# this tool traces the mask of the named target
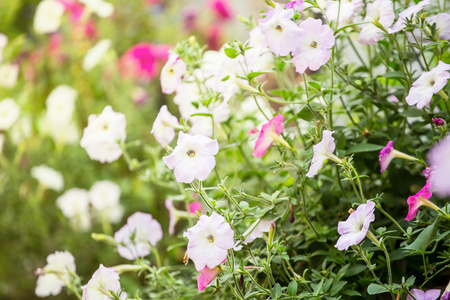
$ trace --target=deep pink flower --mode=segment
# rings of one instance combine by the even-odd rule
[[[211,283],[220,271],[219,267],[217,266],[213,268],[211,268],[205,267],[205,268],[199,271],[200,275],[197,280],[199,290],[202,291]],[[220,263],[223,264],[226,260],[226,259]]]
[[[220,49],[221,45],[220,41],[222,36],[222,28],[221,24],[214,24],[210,26],[209,26],[206,33],[206,38],[209,50],[216,50]]]
[[[214,15],[221,21],[228,20],[232,18],[232,14],[230,5],[228,1],[222,0],[209,0],[208,5],[209,9],[213,11]]]
[[[416,217],[416,214],[419,207],[423,205],[433,208],[437,207],[431,202],[428,199],[432,196],[431,187],[430,183],[427,182],[425,186],[416,194],[413,196],[408,197],[407,204],[408,202],[409,207],[408,214],[405,220],[410,221]]]
[[[443,126],[445,123],[443,119],[439,118],[432,118],[432,122],[437,126]]]
[[[394,142],[393,141],[389,141],[387,145],[381,150],[379,156],[380,167],[380,171],[382,174],[386,170],[392,159],[397,158],[395,157],[411,160],[416,160],[417,162],[417,159],[413,157],[399,151],[395,150],[393,146]]]
[[[189,212],[195,215],[197,210],[198,211],[200,212],[204,209],[202,209],[202,205],[201,202],[197,201],[193,201],[193,202],[189,204]]]
[[[255,144],[254,150],[252,154],[255,157],[262,157],[266,154],[268,150],[272,145],[275,140],[277,141],[281,140],[279,136],[284,128],[283,119],[283,115],[277,113],[277,116],[272,118],[269,122],[263,125],[261,131]]]
[[[414,296],[415,300],[435,300],[440,296],[441,292],[439,289],[435,289],[429,290],[425,292],[421,290],[417,289],[412,289],[410,293]],[[408,295],[406,299],[407,300],[413,300],[413,298],[412,297]]]

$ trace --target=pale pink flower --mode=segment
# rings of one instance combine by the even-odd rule
[[[437,40],[450,40],[450,14],[448,13],[440,13],[436,15],[428,18],[427,17],[427,21],[431,24],[430,25],[436,24],[436,36]]]
[[[440,196],[446,196],[450,195],[450,187],[449,183],[450,173],[450,136],[447,136],[430,150],[428,155],[429,165],[433,166],[432,175],[428,180],[436,193]]]
[[[401,158],[411,160],[417,160],[417,159],[406,154],[402,152],[395,150],[393,146],[394,142],[393,141],[389,141],[387,145],[381,150],[379,156],[380,168],[380,172],[383,173],[387,168],[392,160],[393,159],[397,157],[397,158]]]
[[[265,232],[269,232],[273,220],[261,220],[258,224],[247,236],[243,242],[245,244],[251,243],[252,242],[257,238],[261,238]],[[245,236],[247,234],[247,230],[243,235]]]
[[[99,268],[95,271],[92,277],[86,285],[82,287],[83,294],[82,295],[82,300],[103,300],[124,299],[128,298],[126,292],[122,292],[118,273],[112,268],[108,268],[100,264]]]
[[[149,214],[140,212],[136,212],[128,218],[126,226],[125,225],[115,233],[114,238],[118,245],[118,251],[121,256],[129,260],[133,260],[150,254],[151,250],[151,246],[155,246],[161,239],[163,235],[162,229],[160,223]]]
[[[437,93],[443,89],[447,83],[450,76],[449,69],[450,71],[450,64],[447,64],[441,61],[439,61],[438,65],[430,71],[422,73],[418,79],[413,83],[411,88],[408,94],[405,99],[409,105],[417,105],[418,110],[424,108],[422,107],[428,106],[431,101],[433,94]]]
[[[431,185],[428,181],[425,186],[416,194],[412,196],[408,197],[407,204],[408,202],[409,207],[407,216],[405,219],[406,221],[410,221],[416,217],[417,209],[418,211],[419,207],[423,205],[431,208],[437,211],[440,209],[435,205],[435,204],[428,200],[432,195],[431,189]]]
[[[304,0],[294,0],[296,1],[292,1],[284,5],[284,8],[292,9],[296,10],[300,12],[304,10]]]
[[[234,232],[223,216],[222,216],[213,211],[212,216],[202,215],[196,225],[188,229],[184,236],[188,238],[187,255],[194,263],[197,271],[201,271],[207,267],[211,269],[222,263],[227,258],[228,250],[232,248],[234,244]]]
[[[392,1],[388,0],[377,0],[377,1],[367,4],[366,15],[364,19],[365,22],[370,22],[370,24],[365,24],[361,26],[361,31],[359,37],[359,42],[364,45],[372,45],[381,40],[384,36],[382,30],[374,25],[372,22],[376,20],[382,25],[386,28],[390,27],[394,21],[395,17]]]
[[[391,102],[392,103],[399,103],[399,102],[398,98],[394,95],[391,95],[387,97],[387,101]]]
[[[438,299],[441,293],[442,292],[438,289],[435,289],[429,290],[425,292],[421,290],[417,289],[412,289],[410,293],[414,296],[415,300],[434,300]],[[414,299],[410,296],[408,294],[406,300],[412,300]]]
[[[347,250],[351,246],[359,244],[366,236],[368,230],[371,222],[375,221],[375,216],[374,212],[375,208],[375,203],[369,200],[364,204],[360,204],[356,210],[352,212],[346,221],[340,221],[338,224],[338,233],[341,235],[338,240],[335,246],[338,250]]]
[[[205,268],[199,271],[200,275],[197,280],[199,290],[202,291],[211,283],[220,271],[219,267],[217,266],[213,268],[211,268],[205,267]],[[222,263],[223,263],[227,260],[225,259]]]
[[[171,154],[162,158],[169,168],[174,170],[175,177],[178,182],[190,183],[195,179],[202,181],[206,179],[215,166],[215,156],[218,152],[219,148],[217,141],[204,136],[194,136],[180,132],[178,138],[177,145]]]
[[[260,22],[259,26],[263,35],[264,35],[270,51],[280,56],[285,56],[296,49],[296,47],[299,41],[299,36],[302,30],[297,25],[294,21],[291,20],[295,12],[291,9],[286,10],[276,3],[276,7],[273,11],[273,15],[266,22]]]
[[[177,54],[171,53],[167,62],[163,68],[161,72],[161,76],[160,77],[162,92],[166,94],[172,94],[181,83],[182,81],[182,77],[186,71],[186,65]]]
[[[166,105],[163,105],[160,110],[153,124],[151,132],[154,136],[157,141],[161,146],[168,145],[174,139],[175,135],[175,128],[181,128],[177,118],[171,114],[168,110]]]
[[[303,74],[306,70],[308,68],[313,71],[318,70],[323,65],[327,63],[331,56],[331,49],[335,43],[335,38],[331,29],[328,25],[322,25],[322,21],[318,19],[309,18],[299,24],[299,28],[303,30],[299,36],[297,46],[293,54],[293,63],[298,73]]]
[[[255,157],[262,157],[266,154],[268,150],[272,145],[274,141],[281,141],[280,135],[284,128],[283,119],[283,115],[278,113],[277,116],[273,117],[269,122],[263,125],[261,131],[255,144],[254,150],[252,154]]]
[[[342,25],[345,23],[350,21],[355,14],[360,12],[361,8],[364,4],[363,0],[343,0],[339,1],[327,0],[326,14],[328,18],[328,20],[332,21],[337,19],[339,13],[339,24]]]
[[[400,13],[398,19],[394,25],[390,28],[388,28],[388,32],[391,33],[395,33],[405,28],[406,26],[406,19],[411,19],[412,16],[416,13],[423,9],[424,6],[430,4],[430,0],[423,0],[417,4],[409,7],[405,10]]]
[[[310,178],[316,175],[321,168],[322,168],[324,163],[329,159],[330,159],[338,163],[342,163],[342,160],[340,158],[333,154],[335,147],[334,139],[332,135],[335,131],[323,130],[323,136],[322,141],[317,144],[313,146],[314,155],[311,164],[310,168],[306,176]]]

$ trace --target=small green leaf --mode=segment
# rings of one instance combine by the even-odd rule
[[[378,151],[382,149],[383,149],[384,146],[382,146],[374,144],[367,143],[363,143],[351,147],[346,151],[346,155],[357,153],[365,152]]]
[[[271,298],[276,299],[280,298],[282,295],[282,291],[281,286],[278,282],[272,290],[271,293]]]
[[[418,252],[425,250],[428,246],[433,240],[436,236],[437,227],[436,226],[440,218],[437,218],[435,222],[434,223],[430,225],[422,231],[413,243],[403,248],[404,249],[413,250],[420,251]]]
[[[228,57],[233,59],[237,57],[239,54],[237,50],[233,48],[225,48],[225,53]]]
[[[298,285],[296,281],[292,281],[288,286],[288,287],[287,291],[289,296],[295,296],[297,293]]]
[[[321,85],[318,83],[313,81],[309,81],[307,82],[309,86],[310,86],[314,89],[320,92],[321,90]]]
[[[402,116],[407,117],[418,117],[423,115],[424,113],[423,111],[415,108],[409,108],[409,109],[399,114]]]
[[[369,285],[367,289],[368,294],[372,295],[384,293],[389,292],[389,290],[385,287],[381,285],[372,283],[372,284]]]
[[[252,72],[247,75],[247,76],[249,80],[251,80],[256,77],[263,74],[265,74],[268,72]]]

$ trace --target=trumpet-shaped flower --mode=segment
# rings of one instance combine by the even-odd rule
[[[450,195],[450,187],[449,183],[450,173],[450,136],[447,136],[440,142],[430,150],[428,155],[429,165],[433,166],[432,169],[431,175],[428,179],[436,194],[440,196],[446,196]]]
[[[120,279],[118,273],[112,268],[108,268],[100,264],[99,268],[95,271],[92,277],[86,285],[82,287],[83,294],[82,295],[82,300],[104,300],[123,299],[127,299],[127,294],[121,290],[121,286],[119,280]]]
[[[56,191],[60,191],[63,189],[64,185],[64,179],[61,173],[45,165],[38,165],[40,166],[36,166],[31,169],[31,173],[32,177],[36,179],[41,184],[47,188],[48,188],[52,189]]]
[[[392,1],[388,0],[378,0],[374,2],[367,4],[366,15],[363,22],[369,22],[371,23],[362,25],[361,30],[359,37],[359,42],[364,45],[372,45],[381,40],[384,36],[381,29],[375,26],[372,22],[376,20],[382,25],[386,28],[391,26],[395,18]]]
[[[184,236],[188,238],[187,255],[194,263],[197,271],[201,271],[207,267],[211,269],[219,265],[226,259],[228,252],[227,250],[233,247],[234,241],[234,232],[223,216],[213,212],[211,216],[202,215],[196,225],[188,229]]]
[[[428,181],[425,186],[416,194],[414,196],[410,196],[407,201],[409,208],[407,217],[405,219],[406,221],[410,221],[416,217],[417,209],[418,211],[419,207],[423,205],[431,208],[437,211],[440,209],[435,205],[435,204],[428,200],[432,195],[431,189],[431,185]]]
[[[450,72],[447,71],[450,70],[450,64],[446,64],[440,60],[438,65],[429,72],[425,72],[413,83],[411,88],[405,100],[410,105],[417,105],[418,110],[424,108],[422,107],[428,106],[431,101],[433,94],[437,93],[442,90],[447,83],[450,76]]]
[[[435,289],[429,290],[425,292],[421,290],[417,289],[413,289],[412,288],[411,293],[414,297],[414,299],[419,300],[434,300],[438,299],[441,293],[442,292],[438,289]],[[412,297],[408,295],[406,299],[407,300],[413,300],[413,298]]]
[[[186,65],[177,54],[171,53],[167,62],[163,68],[161,72],[161,76],[160,77],[162,92],[166,94],[172,94],[182,82],[182,77],[186,71]]]
[[[388,30],[389,33],[395,33],[405,28],[406,26],[406,19],[411,19],[412,16],[416,13],[423,9],[424,6],[430,4],[430,0],[424,0],[414,5],[413,5],[409,7],[405,10],[400,13],[399,12],[399,17],[395,24],[390,28]]]
[[[283,115],[277,113],[277,116],[273,117],[269,122],[263,125],[257,140],[256,141],[253,153],[251,154],[255,157],[262,157],[266,154],[268,150],[272,145],[274,141],[278,141],[284,144],[287,143],[279,137],[284,128],[283,119]]]
[[[111,181],[107,180],[99,181],[94,183],[89,192],[89,196],[90,202],[98,215],[99,215],[103,218],[107,218],[111,223],[117,223],[121,220],[123,213],[123,208],[120,204],[120,197],[121,191],[119,186],[115,183]]]
[[[313,71],[317,70],[329,60],[331,56],[331,49],[335,43],[335,38],[331,29],[328,25],[322,25],[322,21],[318,19],[309,18],[299,24],[299,28],[302,29],[298,39],[297,46],[293,53],[293,63],[298,73],[303,74],[306,70],[308,68]]]
[[[0,102],[0,130],[6,130],[8,129],[15,123],[18,118],[20,114],[20,108],[18,104],[12,99],[11,98],[7,98],[1,101]]]
[[[39,34],[43,34],[52,33],[58,30],[60,26],[62,17],[64,13],[64,5],[58,1],[54,0],[43,0],[38,4],[34,18],[34,24],[33,22],[34,30]]]
[[[338,250],[347,250],[350,246],[355,245],[361,242],[366,236],[370,223],[375,220],[375,216],[374,212],[375,208],[375,203],[369,200],[364,204],[360,204],[356,210],[352,212],[346,221],[340,221],[338,224],[338,233],[341,235],[338,240],[335,246]]]
[[[289,2],[288,3],[284,5],[284,8],[292,9],[297,10],[300,12],[304,10],[304,0],[297,0]]]
[[[383,173],[387,168],[392,160],[393,159],[397,157],[406,159],[411,160],[417,160],[417,159],[399,151],[395,150],[393,146],[394,142],[393,141],[389,141],[387,145],[381,150],[379,156],[380,168],[380,172]]]
[[[450,281],[447,286],[442,295],[440,300],[450,300]]]
[[[76,271],[75,260],[71,253],[67,251],[56,251],[55,253],[51,254],[47,257],[47,265],[43,269],[39,269],[35,272],[39,275],[35,292],[38,297],[46,297],[52,295],[58,295],[61,291],[63,286],[65,286],[65,282],[69,282],[70,278],[70,273],[75,273]]]
[[[153,247],[160,241],[163,235],[162,229],[160,223],[149,214],[140,212],[136,212],[128,218],[126,226],[125,225],[115,233],[114,238],[118,245],[118,251],[121,256],[129,260],[133,260],[150,254],[151,250],[150,243]]]
[[[316,175],[326,161],[326,160],[330,159],[338,163],[342,163],[342,160],[340,158],[333,154],[335,147],[334,139],[332,135],[335,131],[323,130],[323,136],[322,141],[317,144],[313,146],[314,155],[311,164],[310,168],[306,176],[310,178]]]
[[[206,179],[215,166],[215,156],[218,152],[219,148],[217,140],[212,140],[205,136],[194,136],[180,132],[178,138],[177,145],[171,154],[162,158],[169,168],[174,170],[175,177],[178,182],[190,183],[195,179],[202,181]]]
[[[248,234],[243,243],[246,244],[253,242],[256,238],[260,238],[263,237],[264,232],[269,232],[271,226],[272,220],[261,220],[255,228]],[[243,235],[245,236],[247,234],[247,230]]]
[[[263,22],[260,22],[259,26],[268,46],[270,51],[280,56],[285,56],[296,49],[302,31],[295,22],[291,20],[295,12],[291,9],[284,10],[278,3],[272,12],[270,18],[266,17]]]
[[[166,105],[163,105],[160,110],[153,124],[151,132],[154,136],[158,143],[162,146],[166,144],[170,144],[170,142],[174,139],[175,135],[175,128],[179,128],[180,126],[178,119],[169,112]]]
[[[205,267],[205,268],[199,271],[200,275],[197,280],[199,290],[202,291],[211,283],[220,271],[219,267],[217,266],[213,268],[211,268]],[[222,263],[223,263],[227,260],[225,259]]]

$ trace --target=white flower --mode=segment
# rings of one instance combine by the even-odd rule
[[[11,128],[10,133],[10,137],[12,142],[16,145],[20,143],[31,136],[32,132],[32,123],[30,117],[25,115],[22,115],[14,124]]]
[[[177,54],[171,53],[167,62],[163,68],[161,72],[161,76],[160,77],[162,92],[166,94],[172,94],[176,90],[177,86],[181,84],[183,74],[186,72],[186,66],[184,62],[180,58]]]
[[[14,64],[5,64],[1,66],[0,67],[0,86],[3,87],[8,88],[12,88],[16,85],[18,77],[19,71],[19,66]]]
[[[89,71],[93,69],[100,61],[104,56],[111,46],[111,40],[107,39],[104,39],[100,41],[90,49],[87,52],[84,58],[82,67],[85,71]]]
[[[89,192],[89,196],[90,202],[94,208],[100,215],[105,217],[112,223],[117,223],[121,220],[123,213],[123,209],[120,203],[120,197],[121,191],[119,186],[116,183],[106,180],[95,182],[91,188]]]
[[[33,22],[34,30],[39,34],[43,34],[52,33],[58,30],[60,26],[61,21],[64,11],[64,7],[62,3],[58,1],[54,0],[43,0],[38,4],[34,18],[34,24]]]
[[[367,4],[366,15],[364,19],[365,22],[370,22],[370,24],[366,24],[362,25],[361,30],[359,37],[359,42],[364,45],[373,45],[384,37],[382,30],[375,26],[372,22],[376,20],[382,25],[386,28],[391,26],[395,18],[392,1],[388,0],[378,0],[373,3]]]
[[[66,284],[63,282],[68,282],[70,279],[70,273],[75,273],[76,271],[75,260],[71,253],[67,251],[62,252],[57,250],[55,253],[51,254],[47,257],[47,265],[42,269],[38,269],[37,273],[39,273],[39,275],[35,292],[38,297],[46,297],[52,295],[58,295],[61,291],[62,287]]]
[[[213,133],[213,125],[212,123],[214,119],[214,125],[216,129],[219,128],[219,124],[223,122],[227,121],[230,115],[231,111],[230,112],[228,101],[224,101],[219,105],[212,109],[213,119],[209,116],[194,116],[189,118],[192,124],[190,132],[195,135],[203,135],[209,137],[211,137]],[[210,113],[209,109],[205,107],[202,107],[192,113]]]
[[[416,13],[423,9],[424,6],[430,4],[430,0],[423,0],[417,4],[409,7],[400,13],[399,12],[399,17],[395,24],[390,28],[388,28],[388,32],[391,33],[395,33],[405,28],[406,26],[406,19],[411,19],[412,16]]]
[[[339,22],[340,26],[352,19],[353,16],[361,11],[361,7],[364,5],[363,0],[343,0],[339,1],[327,0],[326,14],[330,22],[337,19],[339,13]]]
[[[433,23],[436,24],[436,35],[438,40],[450,40],[450,14],[448,13],[440,13],[436,15],[428,18],[426,20],[432,25]]]
[[[108,17],[112,15],[114,11],[114,7],[111,3],[101,0],[80,0],[78,1],[84,4],[85,4],[87,9],[95,13],[100,17],[104,18]]]
[[[0,34],[0,64],[2,61],[3,55],[3,51],[6,46],[8,42],[8,40],[7,36],[1,33]]]
[[[129,260],[133,260],[148,255],[151,251],[150,243],[154,247],[162,237],[163,235],[162,229],[160,223],[149,214],[140,212],[136,212],[128,218],[126,226],[125,225],[115,233],[114,238],[118,245],[118,251],[121,256]]]
[[[112,110],[111,106],[106,106],[100,115],[90,115],[88,119],[88,125],[84,130],[83,136],[80,142],[81,147],[85,148],[90,158],[102,162],[111,162],[117,160],[123,153],[119,143],[125,141],[126,137],[126,119],[124,114],[115,112]]]
[[[160,110],[153,124],[151,132],[154,136],[158,143],[162,146],[165,144],[169,144],[174,139],[175,135],[175,128],[181,127],[177,118],[171,114],[168,110],[166,105],[163,105]]]
[[[270,220],[261,220],[255,228],[255,229],[250,232],[247,236],[243,243],[246,244],[253,242],[256,238],[260,238],[262,237],[264,232],[269,232],[271,224],[274,221]],[[246,231],[243,235],[245,236],[248,232]]]
[[[176,94],[173,99],[174,103],[178,105],[179,110],[181,117],[185,119],[189,119],[191,115],[195,113],[197,109],[191,102],[196,101],[201,98],[199,90],[197,83],[193,82],[183,82],[177,86],[176,90]]]
[[[47,188],[52,189],[56,191],[60,191],[63,189],[64,185],[64,179],[61,173],[45,165],[39,165],[41,166],[36,166],[31,169],[31,173],[32,177],[36,179],[41,184]]]
[[[214,268],[225,260],[228,253],[228,249],[232,248],[234,244],[234,232],[223,216],[222,216],[213,211],[212,216],[202,215],[196,225],[188,229],[183,236],[188,237],[189,241],[186,252],[188,256],[194,263],[197,271],[202,271],[205,267]]]
[[[168,156],[162,157],[169,169],[174,169],[175,178],[179,182],[190,183],[196,178],[201,181],[205,180],[213,169],[215,165],[215,156],[218,152],[219,148],[217,141],[204,136],[193,136],[180,132],[178,138],[177,145],[172,153]]]
[[[62,211],[65,216],[70,219],[71,223],[76,229],[87,230],[90,228],[91,224],[90,220],[89,207],[89,202],[88,191],[82,189],[76,188],[72,188],[64,193],[62,196],[58,197],[57,201],[57,205]]]
[[[7,98],[1,101],[0,102],[0,130],[6,130],[10,128],[18,118],[20,113],[20,108],[14,100],[10,98]]]
[[[333,154],[335,147],[334,139],[332,135],[335,131],[323,130],[323,136],[322,141],[316,145],[313,146],[314,154],[311,164],[310,168],[306,176],[310,178],[316,175],[323,166],[326,160],[330,159],[338,163],[342,162],[340,158],[339,158]]]
[[[46,105],[47,109],[46,116],[47,121],[54,125],[70,122],[72,118],[73,113],[75,109],[75,101],[78,95],[77,91],[69,86],[65,85],[59,85],[50,93],[46,100]]]
[[[117,295],[121,299],[126,299],[127,295],[126,293],[121,291],[120,278],[117,272],[112,268],[108,268],[100,264],[99,268],[95,271],[92,277],[89,281],[87,285],[82,286],[83,295],[82,293],[82,300],[109,300],[118,299],[113,295]]]

